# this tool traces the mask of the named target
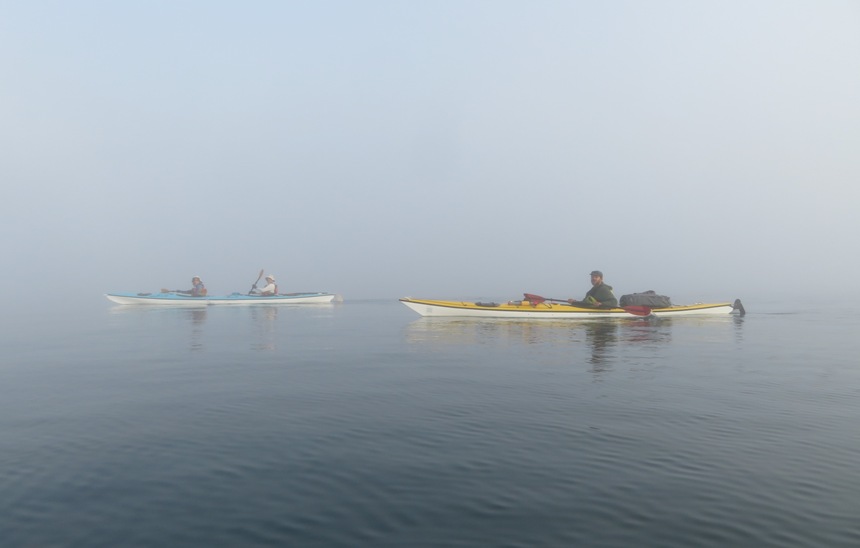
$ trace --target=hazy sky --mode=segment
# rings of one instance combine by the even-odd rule
[[[619,2],[397,1],[220,2],[216,1],[72,2],[0,1],[0,163],[3,275],[7,292],[43,285],[101,300],[101,293],[187,286],[196,273],[214,294],[247,290],[261,268],[278,275],[281,291],[325,290],[351,298],[516,298],[526,291],[556,298],[585,294],[591,269],[602,269],[618,294],[653,289],[679,300],[754,299],[761,295],[857,293],[860,180],[860,3],[853,1]]]

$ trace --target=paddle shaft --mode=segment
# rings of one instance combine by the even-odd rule
[[[262,270],[260,271],[257,280],[252,284],[252,288],[249,291],[249,295],[255,288],[256,290],[256,285],[262,277],[264,273],[264,269],[260,269]]]
[[[565,303],[569,303],[569,301],[565,299],[560,299],[548,298],[537,295],[525,293],[524,296],[527,301],[532,302],[540,303],[546,301]]]

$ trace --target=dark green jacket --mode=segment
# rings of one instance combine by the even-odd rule
[[[614,308],[618,306],[618,301],[612,291],[612,287],[602,282],[601,283],[591,288],[587,293],[585,298],[582,302],[587,306],[594,307],[593,301],[597,300],[600,304],[599,308]]]

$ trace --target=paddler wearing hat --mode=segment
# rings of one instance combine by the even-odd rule
[[[573,299],[567,300],[570,304],[577,307],[596,308],[604,308],[602,309],[615,308],[618,306],[618,302],[612,291],[612,287],[604,283],[603,278],[603,272],[595,270],[590,273],[592,287],[587,293],[585,297],[581,302]]]
[[[268,284],[261,288],[257,288],[253,289],[251,293],[256,294],[263,296],[272,296],[277,294],[278,290],[277,286],[275,282],[275,278],[271,273],[264,278]]]

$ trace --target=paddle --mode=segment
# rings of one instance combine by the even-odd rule
[[[257,288],[257,284],[262,277],[264,273],[264,269],[261,269],[258,276],[257,280],[253,283],[252,287],[249,291],[249,294],[253,292],[253,290]]]
[[[528,293],[524,293],[524,298],[533,305],[539,304],[547,301],[565,303],[570,304],[567,300],[548,298]],[[630,314],[640,316],[647,316],[651,315],[651,308],[646,306],[634,305],[621,307]]]
[[[524,299],[533,304],[540,304],[547,301],[553,302],[568,303],[568,301],[564,300],[549,298],[542,297],[534,294],[524,293]]]

